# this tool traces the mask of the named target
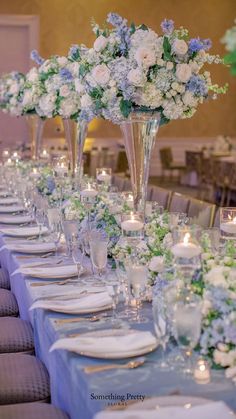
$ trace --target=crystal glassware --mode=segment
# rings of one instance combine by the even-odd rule
[[[38,240],[41,241],[42,235],[42,231],[44,224],[45,226],[46,218],[45,209],[43,208],[37,208],[35,213],[35,217],[37,225],[39,228],[39,233]]]
[[[142,300],[144,298],[147,284],[148,276],[148,270],[147,266],[142,264],[138,259],[131,259],[126,268],[127,270],[128,282],[130,290],[130,293],[133,298],[133,305],[136,309],[136,319],[135,319],[137,323],[142,323],[147,321],[141,314]]]
[[[123,237],[127,239],[127,241],[133,244],[135,244],[139,241],[143,239],[144,235],[144,218],[143,214],[139,212],[135,212],[131,211],[131,212],[121,214],[121,225],[122,233]]]
[[[92,263],[94,270],[98,270],[98,277],[101,278],[104,270],[105,270],[107,264],[107,260],[108,238],[98,232],[91,232],[89,239],[90,249],[90,255]]]
[[[181,295],[177,300],[174,305],[173,315],[174,331],[175,338],[179,346],[184,353],[186,358],[186,367],[183,371],[187,374],[191,374],[192,372],[191,358],[193,349],[195,348],[199,340],[201,331],[202,307],[202,302],[201,298],[197,295],[189,293]]]
[[[162,349],[162,353],[161,360],[157,365],[162,369],[169,370],[171,369],[170,365],[165,356],[167,344],[170,338],[170,325],[168,313],[168,307],[166,303],[166,298],[165,300],[164,295],[161,291],[158,296],[153,297],[152,308],[154,326],[154,330]]]
[[[96,178],[99,185],[103,185],[107,188],[111,185],[112,175],[112,169],[110,168],[97,168],[96,171]]]
[[[221,235],[223,240],[230,240],[228,239],[236,240],[236,207],[222,207],[224,208],[220,208],[220,227]]]
[[[73,240],[72,243],[72,258],[77,267],[78,278],[79,280],[84,270],[83,264],[84,256],[83,248],[80,241],[78,240]]]

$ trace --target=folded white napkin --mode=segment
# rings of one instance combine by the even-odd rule
[[[160,407],[159,409],[147,410],[130,410],[120,411],[114,412],[104,411],[100,412],[94,416],[94,419],[149,419],[212,419],[232,419],[235,417],[227,406],[222,402],[213,402],[202,405],[193,407],[189,409],[182,407]]]
[[[28,227],[26,226],[26,227],[17,228],[19,227],[8,228],[2,228],[0,231],[2,234],[14,237],[28,237],[32,236],[39,235],[39,227],[37,226]],[[48,231],[47,227],[43,226],[41,231],[43,235],[44,234],[48,233]]]
[[[18,224],[27,223],[31,221],[31,217],[28,215],[21,215],[17,216],[0,216],[0,224]]]
[[[35,299],[46,297],[55,296],[72,296],[78,293],[82,293],[86,291],[88,294],[97,293],[101,293],[106,291],[105,287],[89,287],[86,285],[80,286],[77,282],[73,283],[69,283],[62,286],[57,284],[45,284],[45,281],[41,282],[45,285],[41,286],[30,286],[36,281],[28,281],[27,287],[30,289],[30,293],[34,301]]]
[[[4,198],[0,198],[0,205],[8,205],[15,204],[20,202],[18,198],[14,197],[8,197]]]
[[[0,197],[5,197],[13,195],[7,190],[2,187],[1,188],[0,193]]]
[[[19,271],[24,275],[34,277],[47,279],[48,278],[67,278],[78,275],[77,274],[77,269],[76,265],[72,264],[74,265],[55,266],[29,267],[20,267]]]
[[[82,295],[77,298],[74,298],[66,300],[55,299],[49,300],[38,300],[34,302],[30,308],[30,310],[37,309],[35,308],[40,308],[63,313],[74,314],[85,313],[99,310],[106,306],[110,306],[113,302],[107,292],[96,294]]]
[[[25,208],[23,206],[19,205],[9,205],[11,206],[4,205],[6,206],[1,205],[0,208],[0,213],[8,213],[21,212],[25,210]]]
[[[21,253],[36,254],[51,252],[55,251],[56,249],[55,244],[51,242],[41,242],[33,243],[32,241],[27,243],[19,241],[21,242],[16,241],[16,242],[7,243],[1,248],[8,248],[9,250]]]
[[[57,349],[66,349],[75,352],[82,353],[80,352],[88,353],[92,353],[99,356],[105,354],[117,355],[122,357],[129,353],[135,352],[150,347],[156,347],[156,339],[151,332],[141,331],[133,331],[125,335],[113,335],[114,331],[115,330],[111,330],[111,335],[105,336],[99,336],[98,334],[95,336],[90,336],[82,335],[78,337],[72,338],[68,338],[60,339],[54,343],[50,349],[50,351]]]

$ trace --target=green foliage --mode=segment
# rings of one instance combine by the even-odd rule
[[[132,109],[132,102],[128,100],[126,100],[122,98],[120,102],[120,108],[122,115],[126,118],[128,117]]]
[[[163,42],[164,55],[163,57],[165,61],[172,61],[173,57],[172,59],[171,50],[171,45],[169,41],[168,37],[165,36]]]

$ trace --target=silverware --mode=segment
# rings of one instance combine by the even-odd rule
[[[100,372],[112,369],[133,369],[137,368],[141,366],[145,363],[145,359],[139,359],[141,360],[136,360],[130,361],[125,364],[113,364],[94,366],[88,366],[83,369],[86,374],[88,374]]]
[[[88,317],[80,317],[61,319],[56,319],[56,323],[62,324],[73,323],[88,321],[93,322],[99,321],[99,320],[108,318],[112,316],[107,313],[105,313],[101,315],[95,315]],[[73,337],[73,333],[72,335],[68,335],[71,337]]]
[[[44,286],[56,284],[57,285],[65,285],[70,282],[74,282],[74,283],[78,281],[74,279],[76,278],[75,277],[71,277],[65,280],[59,281],[52,281],[48,282],[48,280],[45,284],[45,282],[39,282],[31,283],[31,286]]]
[[[39,256],[37,254],[23,255],[17,255],[16,257],[19,259],[28,259],[28,258],[30,259],[40,257],[38,258],[46,258],[54,255],[54,252],[50,252],[42,254]]]
[[[41,262],[39,261],[36,265],[36,262],[28,263],[25,265],[24,264],[24,268],[28,268],[41,267],[55,267],[55,266],[60,264],[63,263],[63,260],[60,260],[56,261],[47,262],[41,261]]]

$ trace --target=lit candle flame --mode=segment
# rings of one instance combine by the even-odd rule
[[[188,233],[186,233],[183,240],[183,244],[186,246],[188,245],[190,237],[190,234]]]
[[[102,175],[106,175],[106,171],[104,170],[102,170]]]
[[[232,221],[235,225],[236,223],[236,215],[232,220],[232,217],[229,213],[228,217],[229,221]]]

